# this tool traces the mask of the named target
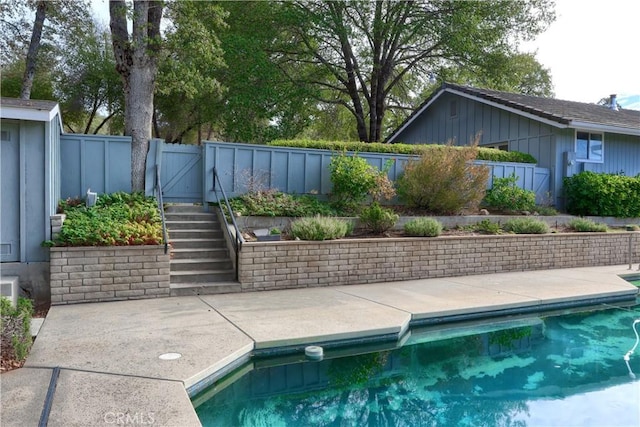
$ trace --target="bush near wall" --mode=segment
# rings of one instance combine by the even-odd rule
[[[396,144],[375,143],[311,140],[300,139],[298,140],[273,140],[266,145],[285,147],[315,149],[320,149],[338,151],[366,152],[409,155],[420,155],[428,153],[432,150],[458,150],[465,147],[430,144],[404,144],[400,143]],[[477,160],[493,161],[498,162],[533,163],[537,163],[537,160],[529,154],[513,151],[505,151],[489,148],[479,148]]]
[[[607,216],[623,218],[629,218],[640,217],[640,176],[631,177],[613,174],[602,174],[586,171],[564,179],[564,188],[567,204],[567,212],[574,215],[589,216]]]

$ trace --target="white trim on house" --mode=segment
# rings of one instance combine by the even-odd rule
[[[576,154],[576,161],[580,163],[588,163],[601,164],[605,163],[605,133],[601,131],[597,131],[589,130],[584,128],[580,128],[574,130],[574,151]],[[577,157],[577,148],[578,134],[579,132],[588,133],[589,135],[594,134],[601,135],[602,151],[600,160],[595,160],[588,158],[583,158]],[[591,146],[587,146],[587,150],[589,150]],[[589,155],[588,151],[586,155]]]
[[[25,120],[30,121],[49,122],[57,116],[62,130],[62,120],[58,103],[52,109],[40,109],[33,107],[0,106],[0,118],[5,119]]]
[[[640,136],[640,122],[637,128],[630,128],[615,126],[596,124],[592,123],[575,121],[571,121],[569,126],[578,130],[592,131],[603,133],[607,132],[610,133],[616,133],[626,135]]]

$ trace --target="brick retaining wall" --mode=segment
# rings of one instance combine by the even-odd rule
[[[503,272],[625,264],[629,262],[628,254],[629,242],[632,238],[633,262],[640,262],[640,233],[570,233],[539,235],[511,235],[493,236],[417,238],[352,239],[319,242],[299,241],[288,241],[273,243],[245,243],[240,254],[240,280],[243,291],[358,284]]]
[[[164,246],[119,246],[117,247],[50,247],[50,271],[51,301],[53,305],[73,303],[152,298],[170,296],[170,256],[164,254]]]

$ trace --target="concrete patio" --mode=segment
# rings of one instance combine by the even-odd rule
[[[356,341],[398,340],[414,325],[443,323],[452,321],[565,307],[634,300],[639,289],[618,276],[638,272],[628,270],[628,266],[599,267],[508,273],[373,284],[249,293],[165,298],[160,299],[56,306],[51,308],[24,367],[0,376],[2,390],[0,420],[2,426],[34,426],[44,419],[51,426],[77,426],[127,424],[151,424],[159,426],[183,426],[200,425],[189,397],[233,367],[250,359],[252,354],[285,351],[299,351],[308,344],[345,345]],[[174,360],[162,360],[159,355],[178,352],[182,357]],[[58,375],[56,389],[49,390],[53,374]],[[44,410],[48,391],[52,396],[48,413]]]

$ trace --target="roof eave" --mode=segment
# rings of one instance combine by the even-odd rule
[[[603,132],[622,134],[625,135],[640,136],[640,128],[631,128],[618,126],[606,125],[599,124],[586,122],[575,121],[571,121],[570,127],[582,130],[591,130]]]
[[[63,126],[59,105],[55,104],[51,109],[46,109],[12,106],[4,106],[0,107],[0,116],[2,119],[25,120],[29,121],[50,122],[57,116],[60,127],[61,130]]]

